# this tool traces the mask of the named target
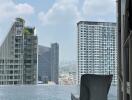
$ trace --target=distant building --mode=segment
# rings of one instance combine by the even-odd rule
[[[76,83],[76,72],[71,72],[67,73],[60,73],[59,76],[59,84],[62,85],[75,85]]]
[[[48,83],[48,81],[51,81],[56,83],[57,85],[58,83],[58,79],[59,75],[58,77],[59,71],[58,73],[59,69],[59,45],[57,43],[53,43],[49,49],[49,47],[39,46],[39,50],[38,65],[38,75],[39,81],[43,81],[43,83]]]
[[[104,74],[108,75],[111,74],[113,75],[113,80],[112,84],[115,85],[117,84],[117,49],[116,42],[117,36],[116,27],[116,23],[108,22],[97,22],[83,21],[79,21],[81,22],[77,23],[78,31],[78,81],[80,84],[80,77],[84,74]]]
[[[48,47],[43,46],[39,45],[38,48],[39,48],[38,51],[38,79],[39,81],[43,81],[43,83],[48,83],[48,81],[51,81],[51,62],[50,58],[51,60],[50,54],[51,56],[50,52],[50,48]]]
[[[77,75],[77,66],[76,61],[63,61],[65,62],[61,62],[59,66],[60,66],[59,69],[59,84],[64,85],[69,85],[67,84],[72,85],[78,84]]]
[[[37,82],[37,46],[38,40],[36,35],[34,33],[34,29],[36,28],[26,27],[24,26],[25,22],[24,20],[20,18],[16,18],[16,19],[11,28],[11,29],[8,34],[0,48],[0,85],[4,85],[25,84],[36,84]]]
[[[51,80],[55,82],[57,84],[58,84],[59,70],[59,45],[57,43],[53,43],[52,45],[51,43]]]

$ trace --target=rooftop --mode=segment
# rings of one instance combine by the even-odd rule
[[[34,29],[36,28],[24,27],[24,35],[33,35],[34,33]]]

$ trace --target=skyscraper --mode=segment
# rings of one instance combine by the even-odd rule
[[[51,80],[55,82],[57,84],[58,84],[59,70],[59,47],[58,43],[54,43],[52,44],[51,45]]]
[[[59,72],[59,47],[58,43],[54,43],[50,45],[52,46],[50,47],[39,46],[39,50],[38,63],[38,71],[39,81],[43,81],[43,83],[47,83],[49,81],[56,82],[54,83],[58,84]]]
[[[3,43],[0,48],[0,85],[5,85],[12,84],[10,85],[19,84],[36,84],[37,82],[37,46],[38,40],[37,42],[37,37],[34,33],[35,28],[30,27],[26,27],[24,26],[25,22],[22,18],[16,18],[16,19],[11,28]]]
[[[43,82],[44,83],[48,83],[48,81],[51,81],[51,55],[50,57],[51,53],[50,50],[51,52],[50,48],[51,49],[50,47],[46,47],[41,45],[39,45],[38,50],[38,80]]]
[[[85,21],[81,21],[77,23],[78,31],[78,83],[80,83],[80,79],[81,75],[88,73],[89,74],[102,74],[106,75],[113,74],[113,80],[112,84],[115,85],[116,85],[117,81],[117,58],[116,35],[117,37],[116,30],[116,23],[108,22],[95,22]]]

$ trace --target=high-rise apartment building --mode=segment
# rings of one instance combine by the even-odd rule
[[[38,51],[39,49],[38,64],[38,71],[39,81],[43,81],[43,83],[48,83],[48,81],[51,81],[57,84],[58,84],[59,72],[59,47],[58,43],[53,43],[52,42],[51,47],[49,47],[39,46],[39,47]]]
[[[117,0],[118,16],[118,100],[132,100],[132,0]]]
[[[34,32],[35,28],[27,27],[24,26],[25,22],[24,20],[20,18],[16,18],[16,19],[11,28],[3,43],[0,48],[0,85],[4,85],[25,84],[36,84],[37,82],[37,46],[38,40],[37,42],[37,37]]]
[[[116,23],[108,22],[95,22],[85,21],[81,21],[77,23],[78,31],[78,83],[80,83],[80,77],[84,74],[100,74],[107,75],[112,74],[113,76],[113,80],[112,84],[115,85],[116,85],[117,81],[117,52],[116,39],[117,35],[116,28]]]

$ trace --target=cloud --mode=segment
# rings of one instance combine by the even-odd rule
[[[48,41],[52,43],[53,42],[58,42],[60,46],[60,58],[61,60],[65,59],[69,59],[69,53],[70,51],[71,55],[74,55],[75,53],[76,44],[75,46],[76,40],[76,24],[80,19],[81,21],[82,17],[79,10],[77,6],[79,0],[56,0],[56,1],[52,6],[47,12],[42,12],[44,11],[39,12],[38,17],[40,21],[43,25],[44,26],[42,26],[44,30],[43,29],[43,34],[41,34],[40,41],[43,38],[42,42],[45,43]],[[71,59],[74,59],[75,56],[72,56]],[[72,49],[69,49],[70,48]]]
[[[15,6],[16,12],[20,14],[30,14],[34,13],[34,8],[30,5],[26,3],[22,4],[19,4]]]
[[[100,20],[111,20],[109,21],[115,20],[116,12],[116,8],[115,10],[116,6],[116,1],[114,0],[85,0],[83,5],[82,10],[83,16],[89,18],[89,19]]]
[[[14,0],[0,0],[0,20],[2,20],[6,18],[19,16],[24,15],[28,15],[34,13],[34,8],[30,5],[26,3],[21,3],[17,4],[12,1]]]
[[[56,1],[53,5],[47,12],[42,12],[44,11],[39,12],[38,17],[41,22],[45,25],[53,24],[66,23],[75,23],[80,20],[87,20],[104,21],[115,21],[116,17],[116,12],[115,8],[116,4],[115,5],[116,1],[114,0],[81,0],[56,0]],[[84,2],[82,4],[82,6],[78,6],[80,2]]]
[[[81,19],[81,15],[78,10],[77,6],[76,6],[78,2],[77,1],[79,0],[57,0],[57,2],[47,11],[49,12],[43,13],[45,12],[40,12],[38,15],[40,20],[42,21],[44,25],[45,25],[49,24],[47,25],[56,24],[60,24],[64,23],[65,24],[69,24],[78,20]]]
[[[72,4],[70,3],[75,4],[79,3],[79,0],[56,0],[56,2],[57,2],[65,4]]]

